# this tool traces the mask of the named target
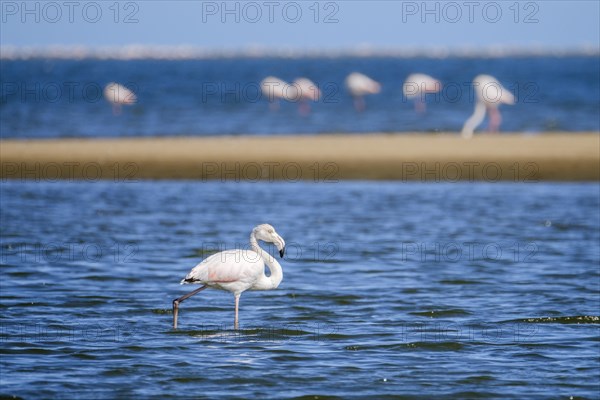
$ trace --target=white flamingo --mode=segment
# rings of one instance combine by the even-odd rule
[[[279,109],[279,100],[282,99],[287,100],[296,98],[297,94],[297,88],[285,81],[273,76],[268,76],[261,81],[261,90],[263,95],[266,96],[269,102],[269,106],[271,110],[275,110]]]
[[[414,101],[415,109],[418,113],[424,113],[426,110],[425,95],[429,93],[438,93],[441,89],[442,86],[440,81],[428,75],[420,73],[409,74],[403,85],[403,94],[409,99]]]
[[[465,121],[461,134],[465,138],[471,138],[475,129],[484,120],[486,113],[489,113],[489,132],[497,132],[501,122],[501,116],[498,109],[501,104],[506,104],[513,105],[515,101],[514,95],[500,84],[496,78],[488,75],[478,75],[473,82],[476,98],[476,103],[474,113]]]
[[[365,111],[365,103],[364,96],[366,95],[379,93],[381,89],[381,85],[377,82],[363,74],[357,72],[353,72],[347,76],[345,83],[347,88],[354,100],[355,109],[359,112]]]
[[[276,289],[282,280],[283,274],[280,264],[267,252],[258,245],[258,240],[275,244],[282,258],[285,250],[285,242],[270,224],[261,224],[254,228],[250,236],[250,245],[252,250],[240,249],[228,250],[214,254],[201,262],[193,268],[181,282],[181,284],[202,284],[200,288],[173,300],[173,327],[177,330],[178,309],[181,302],[209,287],[228,291],[234,294],[235,300],[235,309],[234,328],[238,329],[238,318],[239,300],[241,293],[247,290],[269,290]],[[270,271],[270,276],[265,276],[265,263]]]
[[[113,109],[113,114],[117,115],[121,114],[123,104],[124,105],[134,105],[137,101],[137,97],[133,91],[126,87],[118,83],[110,82],[104,89],[104,96],[107,101],[112,105]]]
[[[299,103],[299,110],[300,114],[305,116],[310,113],[310,106],[309,102],[315,102],[320,99],[321,93],[318,87],[315,83],[310,80],[306,78],[296,78],[292,84],[297,90],[297,95]]]

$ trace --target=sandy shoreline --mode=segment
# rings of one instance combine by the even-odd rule
[[[558,133],[534,135],[511,134],[491,135],[479,135],[470,140],[464,140],[456,134],[389,134],[369,133],[348,135],[266,136],[198,137],[98,139],[15,140],[0,140],[1,180],[45,180],[72,179],[95,180],[102,179],[118,181],[150,179],[188,179],[242,181],[274,180],[331,182],[348,179],[419,181],[505,181],[534,182],[546,180],[561,181],[600,181],[600,135],[596,133]]]

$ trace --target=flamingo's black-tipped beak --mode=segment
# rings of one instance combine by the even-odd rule
[[[285,251],[285,247],[283,247],[279,252],[281,258],[285,257],[284,256]]]

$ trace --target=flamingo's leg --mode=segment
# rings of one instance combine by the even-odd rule
[[[498,108],[494,107],[490,107],[488,110],[489,114],[489,131],[492,132],[498,132],[501,121],[501,116],[499,111]]]
[[[364,98],[361,96],[356,96],[354,99],[354,105],[357,112],[362,112],[364,111],[366,107]]]
[[[239,304],[240,294],[236,294],[235,297],[235,310],[234,325],[234,329],[237,330],[239,326],[238,312],[239,308]]]
[[[190,297],[194,295],[207,288],[206,284],[197,289],[178,298],[174,300],[173,301],[173,329],[177,329],[178,312],[179,304]]]
[[[426,104],[424,100],[424,99],[421,98],[415,101],[415,111],[420,114],[422,114],[426,112]]]
[[[299,104],[299,111],[300,115],[304,116],[308,116],[310,114],[311,108],[309,103],[303,100],[301,100]]]
[[[279,101],[276,99],[274,99],[269,102],[269,109],[273,112],[278,111],[280,107]]]

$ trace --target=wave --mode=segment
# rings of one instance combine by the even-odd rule
[[[574,316],[552,317],[543,317],[527,318],[508,321],[509,322],[536,323],[545,323],[568,324],[600,324],[600,316],[587,316]]]

